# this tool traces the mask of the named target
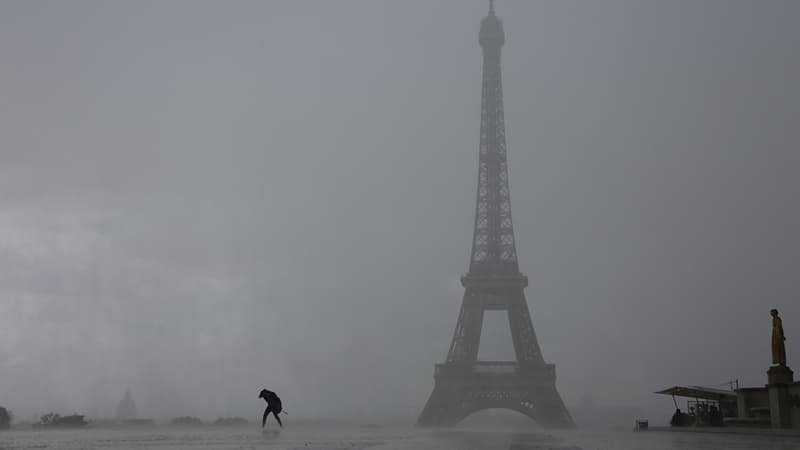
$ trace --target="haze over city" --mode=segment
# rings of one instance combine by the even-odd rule
[[[433,367],[446,357],[464,290],[458,279],[468,269],[475,208],[481,69],[477,30],[489,2],[478,0],[227,1],[5,1],[0,8],[0,402],[25,421],[49,411],[110,416],[128,386],[143,417],[167,418],[180,415],[260,417],[262,405],[255,395],[265,385],[278,391],[292,416],[415,420],[433,388]],[[531,279],[526,295],[545,360],[557,366],[558,389],[570,410],[586,401],[639,408],[644,416],[663,419],[672,412],[671,400],[651,393],[674,384],[718,385],[738,378],[742,385],[763,385],[770,355],[770,308],[779,308],[786,324],[789,365],[799,366],[800,214],[796,198],[800,188],[799,2],[610,0],[593,2],[498,0],[495,5],[504,25],[503,80],[511,192],[520,269]],[[480,354],[491,359],[513,358],[508,328],[498,315],[488,315]]]

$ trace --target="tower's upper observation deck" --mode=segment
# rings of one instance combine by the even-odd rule
[[[494,1],[490,0],[490,7],[489,14],[482,20],[479,38],[479,43],[483,48],[490,47],[500,47],[504,44],[505,38],[502,22],[495,14],[494,7]]]

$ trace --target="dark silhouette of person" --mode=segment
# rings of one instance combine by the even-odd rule
[[[282,428],[282,423],[280,418],[278,415],[282,410],[282,403],[280,399],[274,392],[264,389],[262,389],[259,395],[259,398],[263,398],[267,404],[267,406],[264,412],[262,420],[262,429],[265,425],[265,423],[269,414],[272,413],[281,428]]]
[[[715,427],[719,427],[723,426],[724,422],[722,414],[716,406],[712,405],[709,410],[709,421],[710,425]]]
[[[676,410],[671,419],[670,424],[671,426],[676,427],[683,426],[685,421],[683,414],[679,408],[676,408]]]

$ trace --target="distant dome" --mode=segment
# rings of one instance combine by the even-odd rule
[[[116,419],[121,421],[128,420],[137,419],[137,411],[136,406],[133,400],[131,395],[130,388],[127,388],[124,397],[120,401],[117,406],[116,413]]]

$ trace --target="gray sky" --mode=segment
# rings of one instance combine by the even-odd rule
[[[24,418],[51,410],[110,413],[129,384],[143,416],[260,414],[256,393],[264,384],[282,394],[286,407],[296,416],[396,414],[414,419],[433,387],[433,364],[445,358],[463,293],[458,280],[468,266],[476,181],[481,55],[476,33],[488,3],[480,0],[200,1],[17,1],[0,2],[0,402]],[[649,393],[675,383],[718,384],[737,377],[744,385],[763,385],[769,361],[770,307],[780,308],[786,325],[789,365],[800,366],[800,211],[797,206],[800,178],[799,2],[791,0],[556,1],[498,0],[496,9],[506,28],[503,69],[513,209],[521,266],[532,282],[526,292],[545,359],[557,365],[559,389],[569,406],[588,393],[600,404],[638,404],[654,415],[670,409],[671,401]],[[502,330],[489,333],[483,355],[508,355]]]

